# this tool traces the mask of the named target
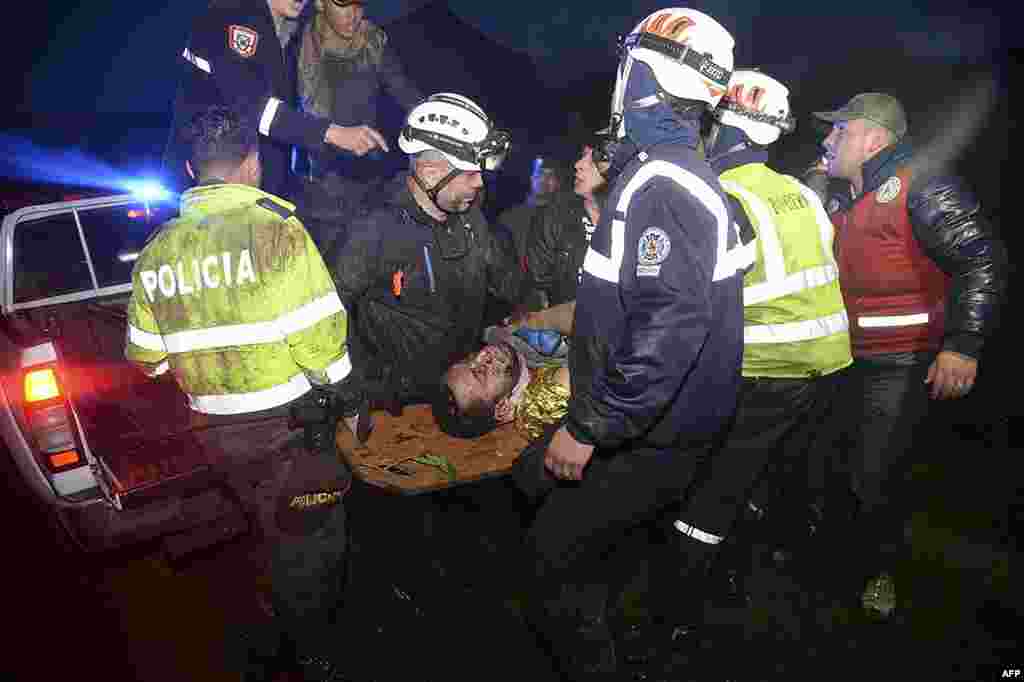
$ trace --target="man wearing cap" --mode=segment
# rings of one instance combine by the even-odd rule
[[[902,543],[906,490],[900,483],[909,469],[914,429],[929,410],[929,401],[963,398],[973,389],[985,340],[992,334],[1007,287],[1006,250],[983,215],[977,198],[963,181],[911,145],[903,105],[894,97],[881,93],[861,93],[837,111],[815,112],[816,117],[833,125],[823,144],[826,153],[806,178],[822,194],[829,177],[849,181],[851,191],[823,198],[836,229],[834,249],[847,311],[854,363],[845,389],[849,430],[856,444],[849,462],[853,487],[860,506],[851,561],[846,561],[857,595],[869,577],[890,566]]]

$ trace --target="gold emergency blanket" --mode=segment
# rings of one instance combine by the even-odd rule
[[[520,434],[532,442],[543,434],[544,427],[559,420],[566,414],[571,391],[559,382],[557,377],[559,366],[537,368],[525,391],[523,398],[516,411],[515,424]]]

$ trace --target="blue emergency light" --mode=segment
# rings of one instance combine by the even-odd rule
[[[149,180],[126,183],[126,189],[144,201],[149,202],[156,202],[170,199],[172,195],[170,191],[165,188],[157,182]]]

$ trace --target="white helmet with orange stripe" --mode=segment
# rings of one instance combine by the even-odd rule
[[[789,89],[776,79],[758,71],[745,69],[734,71],[728,90],[715,111],[716,118],[724,125],[736,127],[744,131],[753,143],[766,146],[776,141],[782,133],[792,132],[795,128],[795,119],[790,115]]]
[[[625,107],[625,93],[634,62],[644,63],[650,68],[661,91],[676,98],[707,103],[709,109],[713,109],[727,90],[734,62],[733,57],[734,40],[730,33],[712,17],[696,10],[685,8],[668,8],[654,12],[642,21],[621,42],[623,53],[620,59],[612,106],[613,114],[622,114]]]

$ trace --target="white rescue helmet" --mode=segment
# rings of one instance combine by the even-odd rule
[[[612,113],[622,115],[626,88],[633,62],[642,62],[650,68],[661,90],[674,97],[706,102],[712,110],[727,90],[734,63],[733,50],[735,42],[730,33],[713,18],[699,11],[686,8],[668,8],[654,12],[643,20],[622,40],[621,48],[623,52],[620,58],[612,105]],[[620,136],[624,134],[620,127]]]
[[[716,118],[724,125],[732,126],[743,130],[754,144],[767,145],[776,141],[782,133],[795,131],[796,121],[790,114],[789,91],[787,87],[775,79],[759,71],[743,69],[734,72],[727,91],[715,111]]]
[[[399,137],[399,146],[402,151],[410,155],[429,150],[439,151],[458,171],[494,171],[500,167],[509,150],[510,136],[506,131],[495,129],[490,120],[480,107],[467,97],[452,93],[438,93],[432,95],[411,109]]]

